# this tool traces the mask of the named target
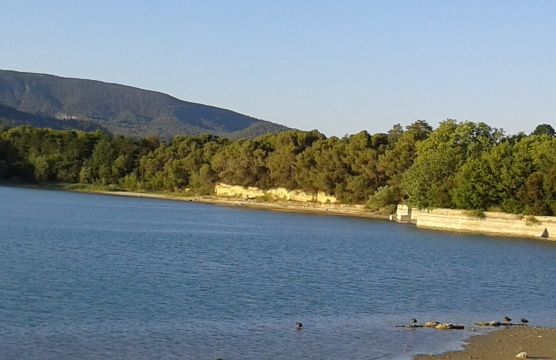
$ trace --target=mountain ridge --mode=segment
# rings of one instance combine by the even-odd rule
[[[290,130],[288,127],[215,106],[196,103],[182,100],[162,92],[109,82],[87,79],[71,78],[41,73],[31,73],[0,69],[0,104],[24,113],[65,121],[72,120],[89,123],[115,134],[141,137],[155,135],[165,138],[171,138],[177,135],[195,135],[206,133],[234,138],[243,137],[252,137],[269,133],[275,133]]]

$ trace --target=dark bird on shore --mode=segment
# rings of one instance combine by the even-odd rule
[[[507,316],[504,316],[504,320],[506,324],[510,323],[510,322],[512,319]]]
[[[523,318],[521,319],[521,323],[525,325],[528,324],[529,321],[527,319]]]
[[[411,322],[414,324],[418,323],[417,322],[417,321],[414,317]]]
[[[296,323],[296,330],[301,330],[303,327],[302,323],[298,321]]]

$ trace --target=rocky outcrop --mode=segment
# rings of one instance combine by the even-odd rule
[[[277,200],[303,202],[309,202],[325,204],[334,204],[338,202],[336,197],[320,192],[311,194],[298,190],[288,190],[284,188],[276,188],[264,190],[254,187],[246,187],[221,183],[220,183],[215,186],[215,194],[220,197],[226,197],[237,198],[247,200],[247,199],[268,198],[271,200]]]
[[[400,326],[398,327],[413,328],[428,328],[440,330],[462,330],[466,328],[463,324],[447,323],[440,323],[434,320],[431,321],[428,321],[422,324],[414,322],[406,325]]]

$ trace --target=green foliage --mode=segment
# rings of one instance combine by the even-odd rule
[[[466,215],[469,217],[482,220],[486,218],[486,215],[484,211],[479,209],[475,209],[477,210],[472,210],[466,211]]]
[[[179,136],[166,144],[155,137],[139,139],[107,135],[99,131],[93,132],[59,131],[26,127],[0,129],[0,179],[41,183],[80,183],[91,187],[146,191],[178,192],[184,194],[211,195],[217,182],[265,189],[283,187],[290,190],[301,189],[314,194],[321,191],[336,196],[341,202],[365,204],[373,210],[392,211],[397,203],[407,200],[411,205],[419,207],[454,207],[479,213],[486,209],[498,208],[507,212],[531,215],[553,215],[556,211],[556,137],[546,134],[503,137],[501,132],[484,124],[446,120],[434,132],[426,122],[419,121],[404,128],[396,124],[387,134],[370,134],[364,131],[350,136],[327,138],[316,131],[307,132],[295,131],[263,136],[252,140],[230,140],[211,135],[189,137]]]
[[[119,182],[121,188],[127,190],[134,191],[138,191],[142,190],[140,187],[140,183],[135,173],[131,173],[124,176]]]
[[[548,204],[544,195],[544,183],[545,179],[543,173],[535,172],[530,175],[517,193],[518,198],[524,206],[523,214],[545,214],[550,212],[549,204]]]
[[[385,185],[377,190],[373,195],[371,195],[366,205],[369,209],[374,210],[386,209],[395,210],[396,206],[400,201],[400,193],[399,189],[393,188],[387,185]]]
[[[408,126],[406,131],[396,136],[396,141],[391,141],[391,145],[389,149],[385,150],[384,154],[380,155],[378,161],[378,168],[383,177],[386,178],[389,185],[397,188],[401,188],[402,178],[405,172],[413,165],[416,155],[416,146],[417,142],[425,140],[433,130],[426,122],[420,120]]]
[[[556,173],[556,140],[551,137],[545,135],[524,137],[516,141],[505,141],[488,151],[482,154],[480,158],[467,160],[455,177],[455,186],[452,192],[453,201],[458,208],[470,209],[485,208],[500,206],[504,211],[515,213],[553,214],[552,202],[556,197],[553,178]]]
[[[245,186],[254,186],[264,188],[268,186],[269,182],[269,170],[265,165],[267,154],[267,150],[264,145],[257,141],[245,140],[240,140],[232,143],[225,147],[220,151],[216,153],[212,160],[211,165],[223,182],[228,183]]]
[[[208,195],[212,194],[214,190],[214,186],[219,178],[216,173],[209,164],[204,164],[199,170],[199,172],[192,174],[190,184],[194,192],[200,195]]]
[[[533,216],[527,216],[526,219],[526,225],[528,226],[532,226],[541,224],[541,223],[538,219]]]
[[[556,136],[556,132],[554,128],[551,125],[547,124],[539,124],[532,133],[531,135],[545,135],[552,136],[552,137]]]
[[[480,157],[482,153],[489,150],[501,140],[503,134],[500,130],[494,129],[483,123],[475,123],[467,122],[459,123],[453,120],[446,120],[426,139],[416,144],[417,154],[413,165],[403,174],[402,185],[409,197],[410,203],[420,208],[445,207],[450,208],[455,206],[451,193],[456,183],[455,177],[457,173],[467,160]]]

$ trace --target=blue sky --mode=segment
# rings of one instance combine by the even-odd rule
[[[0,4],[0,68],[94,79],[125,84],[168,93],[181,99],[218,106],[304,130],[318,129],[329,135],[342,135],[366,129],[371,132],[386,131],[395,123],[406,125],[421,118],[434,125],[446,118],[486,122],[509,132],[530,131],[539,123],[556,123],[556,1],[227,1],[108,1],[39,1],[3,0]]]

